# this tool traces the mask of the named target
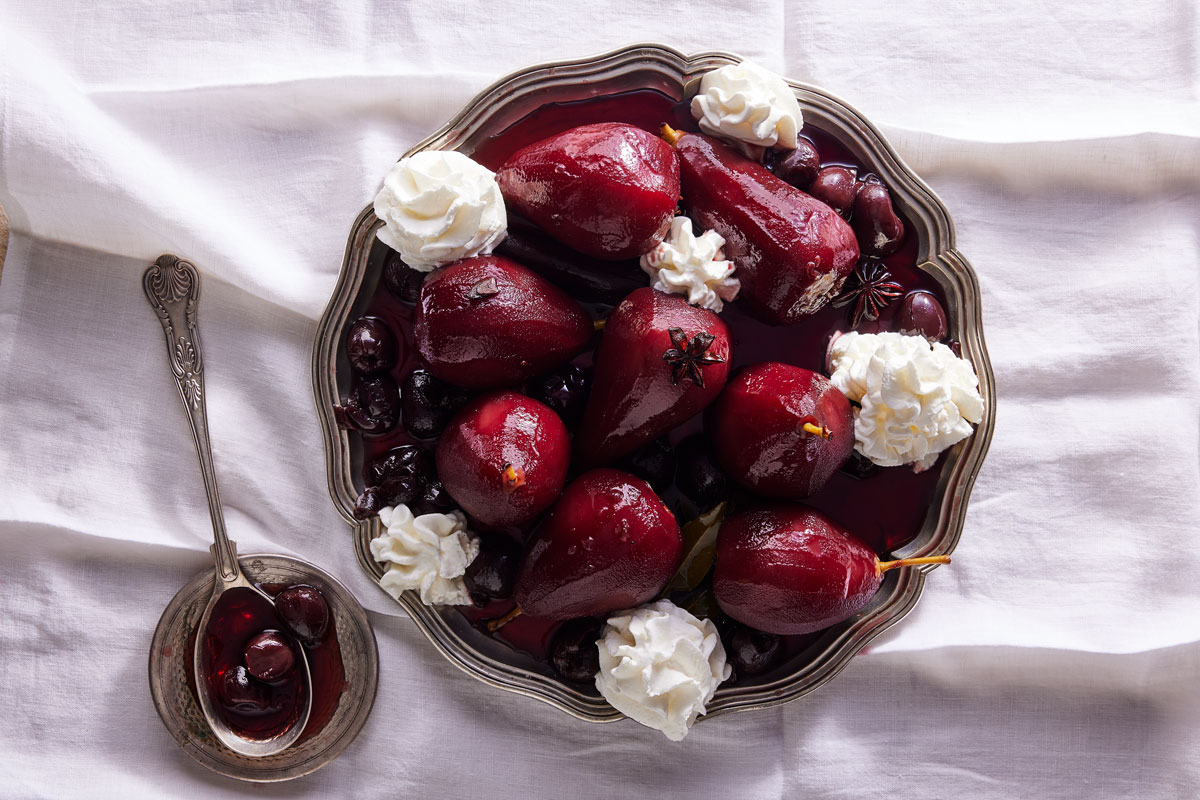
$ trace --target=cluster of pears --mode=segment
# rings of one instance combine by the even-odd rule
[[[417,304],[414,335],[421,357],[434,377],[479,392],[449,423],[436,448],[437,472],[453,500],[485,526],[522,526],[547,513],[525,550],[513,592],[517,613],[564,621],[644,604],[662,592],[683,559],[684,544],[678,523],[649,483],[614,465],[711,406],[709,432],[721,465],[732,478],[769,503],[730,514],[721,527],[712,584],[717,602],[726,615],[764,632],[787,634],[815,631],[852,616],[868,604],[888,569],[922,561],[881,562],[867,545],[832,520],[795,502],[818,491],[852,454],[852,413],[847,399],[821,374],[779,362],[756,363],[731,376],[734,343],[719,315],[647,286],[625,294],[597,334],[585,307],[553,283],[510,257],[488,254],[441,268],[424,281]],[[661,138],[628,124],[606,123],[569,130],[516,151],[496,174],[507,205],[561,245],[584,254],[597,271],[647,252],[664,239],[681,198],[694,221],[721,234],[742,286],[739,302],[762,321],[782,326],[804,320],[837,293],[861,253],[854,231],[835,210],[714,138],[665,128]],[[573,437],[554,409],[508,388],[566,364],[591,347],[598,335],[591,392]]]

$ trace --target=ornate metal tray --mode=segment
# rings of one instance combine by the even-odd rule
[[[848,104],[816,87],[790,80],[807,122],[831,133],[861,162],[884,179],[919,240],[917,262],[945,291],[949,329],[978,373],[986,414],[973,435],[953,448],[943,463],[934,496],[919,536],[897,553],[898,557],[950,554],[962,533],[969,494],[989,446],[995,423],[995,387],[982,332],[979,286],[971,266],[955,248],[954,224],[942,202],[903,162],[874,126]],[[688,56],[659,44],[639,44],[587,59],[538,65],[512,74],[481,92],[452,120],[405,154],[430,149],[454,149],[470,155],[489,135],[500,132],[545,104],[574,101],[639,89],[654,89],[680,101],[695,93],[701,75],[715,68],[743,60],[731,53],[707,52]],[[348,323],[362,312],[379,279],[386,248],[374,236],[381,224],[369,205],[353,223],[336,289],[319,323],[313,357],[314,392],[325,439],[328,482],[334,504],[353,530],[353,545],[363,570],[377,580],[383,568],[371,558],[368,542],[380,532],[378,519],[361,522],[352,517],[361,465],[360,449],[335,422],[334,406],[348,389],[349,370],[340,346]],[[719,688],[704,718],[788,702],[809,693],[836,675],[859,650],[911,611],[922,593],[927,568],[891,571],[871,605],[860,615],[830,629],[783,670],[766,674],[760,681]],[[401,603],[434,645],[455,665],[486,683],[541,700],[585,721],[609,722],[623,717],[596,693],[561,682],[544,666],[473,629],[456,610],[426,607],[409,591]]]

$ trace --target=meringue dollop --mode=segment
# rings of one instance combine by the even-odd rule
[[[703,714],[718,685],[730,676],[731,669],[715,625],[707,619],[701,620],[667,600],[661,601],[610,616],[598,642],[600,665],[595,684],[602,695],[614,708],[643,725],[660,730],[672,741],[682,740],[698,716]]]
[[[855,450],[878,465],[891,467],[912,462],[918,471],[931,467],[941,452],[970,435],[983,416],[984,400],[978,390],[978,378],[971,364],[940,343],[931,344],[923,337],[890,332],[869,335],[851,331],[837,338],[830,347],[831,382],[851,400],[862,404],[854,412]]]
[[[406,590],[417,590],[422,602],[428,605],[464,605],[472,602],[462,576],[479,553],[479,540],[466,529],[466,517],[460,512],[426,514],[415,517],[405,504],[380,509],[379,519],[387,530],[370,542],[371,553],[375,560],[386,565],[386,570],[380,581],[381,586],[396,599]]]
[[[655,248],[641,257],[640,266],[651,279],[653,288],[663,292],[684,295],[689,303],[717,312],[721,312],[724,302],[735,300],[740,288],[740,282],[732,276],[734,265],[723,257],[724,238],[712,229],[697,237],[694,233],[691,220],[684,216],[677,216],[672,220],[668,236]]]
[[[377,231],[378,238],[400,254],[405,263],[419,271],[428,272],[439,266],[469,257],[491,253],[507,234],[507,218],[503,198],[494,173],[459,152],[428,150],[403,158],[389,171],[374,202],[375,213],[385,226]]]
[[[701,81],[699,93],[691,100],[691,112],[703,132],[734,139],[743,144],[761,147],[780,146],[789,149],[797,148],[799,130],[803,127],[802,112],[793,91],[780,76],[751,61],[744,61],[738,64],[727,65],[705,74]]]

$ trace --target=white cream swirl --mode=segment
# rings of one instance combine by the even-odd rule
[[[721,640],[712,621],[699,619],[667,600],[661,601],[610,617],[598,643],[601,669],[596,678],[596,685],[603,697],[615,708],[641,724],[660,730],[672,741],[682,740],[697,717],[703,714],[717,687],[731,672]]]
[[[448,514],[432,513],[415,517],[405,504],[380,509],[379,518],[387,530],[369,543],[374,560],[386,565],[386,570],[380,581],[381,586],[396,599],[406,590],[417,590],[423,603],[429,605],[464,605],[472,602],[462,577],[466,569],[479,553],[479,541],[467,530],[465,515],[456,511]]]
[[[689,303],[719,312],[723,309],[723,303],[735,299],[740,288],[740,282],[732,276],[734,265],[723,258],[724,237],[711,229],[698,237],[694,235],[691,220],[683,215],[673,219],[667,238],[651,251],[641,256],[641,267],[651,279],[653,288],[663,292],[685,295]]]
[[[457,151],[429,150],[401,159],[389,172],[374,202],[375,214],[385,225],[376,233],[380,240],[400,253],[405,263],[414,269],[427,272],[439,266],[468,257],[491,253],[507,234],[507,218],[503,198],[494,173]]]
[[[927,342],[923,337],[890,332],[869,335],[851,332],[838,337],[830,347],[829,362],[832,383],[850,399],[862,405],[854,411],[855,449],[875,463],[886,467],[912,463],[918,471],[932,466],[939,453],[970,435],[983,416],[984,401],[978,390],[978,379],[970,362],[958,357],[944,344]]]
[[[691,100],[691,112],[703,132],[734,139],[742,144],[765,148],[777,145],[789,149],[797,148],[799,130],[803,127],[802,111],[793,92],[781,77],[753,62],[745,61],[738,64],[727,65],[705,74],[701,81],[699,93]]]

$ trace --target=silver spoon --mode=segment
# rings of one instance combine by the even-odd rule
[[[205,632],[214,607],[224,593],[234,589],[245,589],[260,595],[273,607],[275,600],[245,579],[237,559],[236,546],[227,536],[212,457],[205,404],[203,365],[197,323],[197,309],[199,297],[199,275],[193,264],[172,255],[161,255],[143,276],[144,291],[164,329],[170,363],[192,432],[204,481],[215,540],[210,550],[215,562],[215,580],[212,594],[198,623],[193,668],[198,699],[206,721],[218,739],[229,749],[246,756],[263,757],[276,754],[295,743],[307,724],[312,705],[312,685],[307,658],[302,647],[296,647],[297,666],[304,684],[302,707],[295,722],[274,738],[262,740],[244,737],[229,727],[216,710],[211,687],[205,676]]]

